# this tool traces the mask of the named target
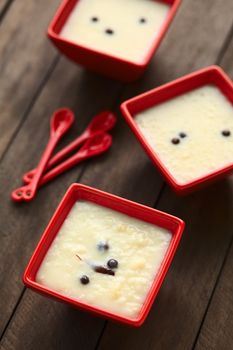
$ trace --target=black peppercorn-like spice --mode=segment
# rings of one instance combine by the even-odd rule
[[[89,277],[85,275],[84,275],[80,277],[80,282],[85,285],[89,283],[90,281]]]
[[[143,17],[139,19],[139,22],[142,23],[146,23],[146,19]]]
[[[231,135],[231,132],[228,130],[223,130],[222,133],[223,136],[227,137]]]
[[[117,268],[118,266],[118,261],[114,259],[110,259],[109,261],[108,259],[107,266],[110,268]]]
[[[114,33],[115,32],[111,29],[106,29],[105,32],[106,34],[113,35]]]
[[[174,138],[170,141],[175,145],[176,145],[180,143],[180,139],[178,138]]]

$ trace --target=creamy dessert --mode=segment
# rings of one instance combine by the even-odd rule
[[[87,201],[78,201],[73,207],[70,212],[44,258],[36,276],[37,282],[62,294],[108,311],[132,318],[136,318],[140,311],[163,260],[169,246],[172,236],[170,232],[160,227],[131,217]]]
[[[151,46],[159,34],[170,9],[170,6],[158,0],[79,0],[71,12],[60,33],[61,37],[78,44],[98,51],[140,64],[151,49]]]
[[[187,184],[206,175],[221,169],[233,163],[233,107],[230,102],[216,86],[212,85],[206,85],[154,106],[140,113],[135,116],[135,121],[138,125],[156,154],[172,176],[173,176],[177,183],[182,185]]]

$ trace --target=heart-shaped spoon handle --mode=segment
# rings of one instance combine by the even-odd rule
[[[29,201],[33,199],[36,193],[37,188],[41,177],[45,169],[49,159],[56,146],[58,142],[61,138],[68,130],[71,126],[74,120],[74,116],[72,112],[66,108],[58,110],[52,115],[50,125],[50,137],[44,152],[38,165],[35,172],[34,176],[32,180],[28,185],[18,188],[12,192],[11,197],[14,201]]]

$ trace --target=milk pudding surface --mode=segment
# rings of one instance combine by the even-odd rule
[[[135,120],[144,135],[158,157],[169,172],[179,184],[183,185],[221,169],[229,165],[233,164],[233,107],[230,102],[216,86],[212,85],[206,85],[154,106],[136,115]]]
[[[73,9],[62,29],[60,35],[64,38],[68,40],[92,49],[140,64],[148,53],[152,44],[158,35],[170,9],[170,6],[159,1],[155,0],[79,0]]]
[[[132,318],[137,318],[169,246],[172,236],[169,231],[159,227],[87,201],[79,201],[74,205],[49,249],[36,275],[36,281],[41,284],[67,296],[114,313]],[[111,273],[96,272],[96,267],[102,267]]]

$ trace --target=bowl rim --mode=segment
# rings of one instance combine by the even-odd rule
[[[94,49],[90,47],[73,42],[60,36],[60,30],[59,32],[55,29],[58,23],[61,19],[69,3],[75,2],[73,6],[80,0],[63,0],[63,1],[58,8],[48,27],[47,32],[47,36],[52,40],[60,43],[67,44],[75,50],[80,50],[84,51],[89,54],[101,57],[105,59],[111,60],[118,61],[118,63],[130,65],[141,69],[146,67],[159,46],[163,38],[171,24],[182,1],[183,0],[154,0],[159,2],[166,3],[170,6],[167,16],[162,25],[158,34],[152,43],[150,49],[147,54],[141,62],[134,62],[129,59],[125,59],[111,54],[109,53],[105,53],[100,50]],[[70,14],[68,14],[62,26],[63,26]]]
[[[163,175],[168,184],[174,189],[177,194],[186,194],[191,192],[205,183],[213,181],[220,177],[230,174],[233,170],[233,162],[226,166],[221,167],[218,169],[203,176],[201,176],[184,184],[179,183],[161,160],[145,137],[134,119],[136,113],[132,113],[131,110],[145,99],[152,101],[154,99],[161,95],[166,95],[168,91],[174,95],[153,103],[152,103],[139,111],[145,110],[151,107],[169,100],[175,97],[186,93],[195,89],[196,88],[189,88],[187,83],[200,79],[196,87],[200,87],[209,84],[213,84],[223,93],[227,100],[233,103],[233,83],[224,71],[218,65],[212,65],[186,75],[136,96],[125,101],[121,104],[120,108],[124,118],[128,125],[151,159],[154,164]],[[228,94],[224,93],[220,86],[213,82],[209,83],[211,79],[218,81],[224,86],[228,87]],[[176,94],[176,90],[180,91]],[[229,97],[231,94],[232,100]]]
[[[26,268],[23,277],[23,281],[26,286],[39,293],[76,307],[106,318],[135,327],[139,327],[145,320],[150,310],[154,300],[168,271],[182,235],[185,225],[184,221],[174,216],[132,201],[85,185],[73,183],[68,189],[51,219],[38,243]],[[129,317],[94,306],[74,298],[70,297],[46,287],[36,281],[36,275],[43,260],[50,246],[58,233],[61,226],[75,202],[84,199],[112,209],[124,213],[128,212],[128,215],[138,218],[147,222],[157,222],[157,225],[169,230],[172,234],[172,238],[159,270],[155,277],[138,317],[134,318]],[[61,221],[57,226],[57,223],[66,207],[69,207]],[[118,206],[119,210],[116,209]]]

